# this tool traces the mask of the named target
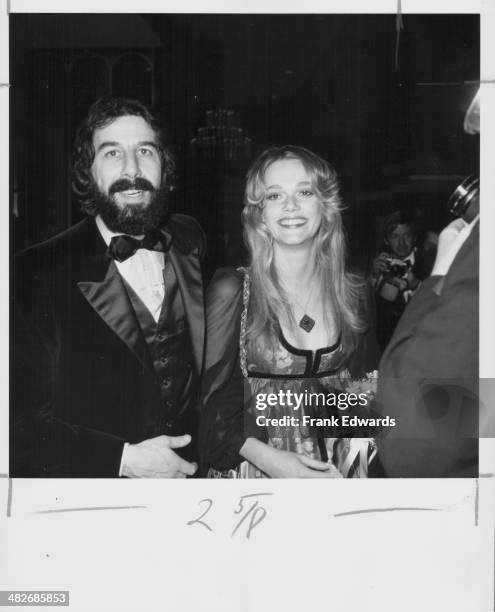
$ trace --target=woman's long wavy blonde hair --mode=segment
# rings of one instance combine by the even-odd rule
[[[247,331],[248,338],[272,342],[281,318],[291,325],[296,325],[288,297],[280,283],[274,263],[273,238],[263,220],[263,203],[265,195],[264,177],[269,166],[278,160],[295,159],[302,163],[310,179],[311,185],[322,205],[322,221],[313,243],[314,268],[315,281],[320,283],[327,329],[333,320],[340,334],[341,350],[344,356],[349,355],[354,348],[357,335],[365,330],[365,326],[360,314],[364,283],[357,277],[346,270],[346,243],[341,215],[342,205],[336,172],[330,164],[312,152],[302,147],[289,145],[268,149],[261,153],[248,170],[244,198],[244,207],[242,215],[245,239],[250,252],[251,295]]]

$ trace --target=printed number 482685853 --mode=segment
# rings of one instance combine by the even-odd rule
[[[61,606],[68,605],[68,591],[62,591],[58,592],[50,591],[0,591],[0,605],[9,605],[3,602],[7,601],[9,604],[18,605],[63,605]]]

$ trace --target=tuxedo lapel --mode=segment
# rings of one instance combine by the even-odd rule
[[[183,302],[185,313],[189,326],[192,346],[196,362],[197,372],[201,373],[203,360],[204,344],[204,314],[203,291],[202,277],[199,259],[195,250],[186,255],[181,252],[172,244],[169,252],[170,260],[173,266],[178,282]]]
[[[114,331],[134,354],[141,363],[147,367],[151,367],[150,358],[140,325],[114,261],[106,255],[106,246],[94,224],[87,229],[87,240],[83,250],[86,258],[85,263],[79,270],[78,278],[88,278],[93,279],[76,282],[77,286],[90,305],[110,328]]]
[[[83,253],[82,266],[80,261],[73,267],[78,269],[77,276],[77,286],[88,302],[105,322],[122,340],[143,364],[153,369],[146,343],[134,310],[114,261],[106,255],[106,246],[93,220],[88,220],[82,223],[79,238],[83,240],[76,249],[77,253]],[[197,249],[177,232],[172,231],[172,236],[163,231],[166,242],[170,247],[168,253],[176,275],[190,332],[192,347],[195,359],[197,372],[201,373],[203,361],[205,332],[203,287],[201,269]]]

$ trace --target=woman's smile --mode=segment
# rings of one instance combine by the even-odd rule
[[[279,225],[285,228],[291,229],[292,228],[297,228],[301,227],[307,223],[307,219],[300,217],[293,217],[289,218],[283,218],[278,221]]]

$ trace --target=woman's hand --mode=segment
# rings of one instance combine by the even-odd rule
[[[265,471],[271,478],[342,478],[341,474],[331,463],[327,463],[293,452],[275,449],[271,449],[273,452],[273,458]]]
[[[294,452],[281,450],[276,449],[262,442],[253,438],[248,438],[241,449],[240,454],[272,478],[341,478],[342,476],[332,464],[323,462]]]

